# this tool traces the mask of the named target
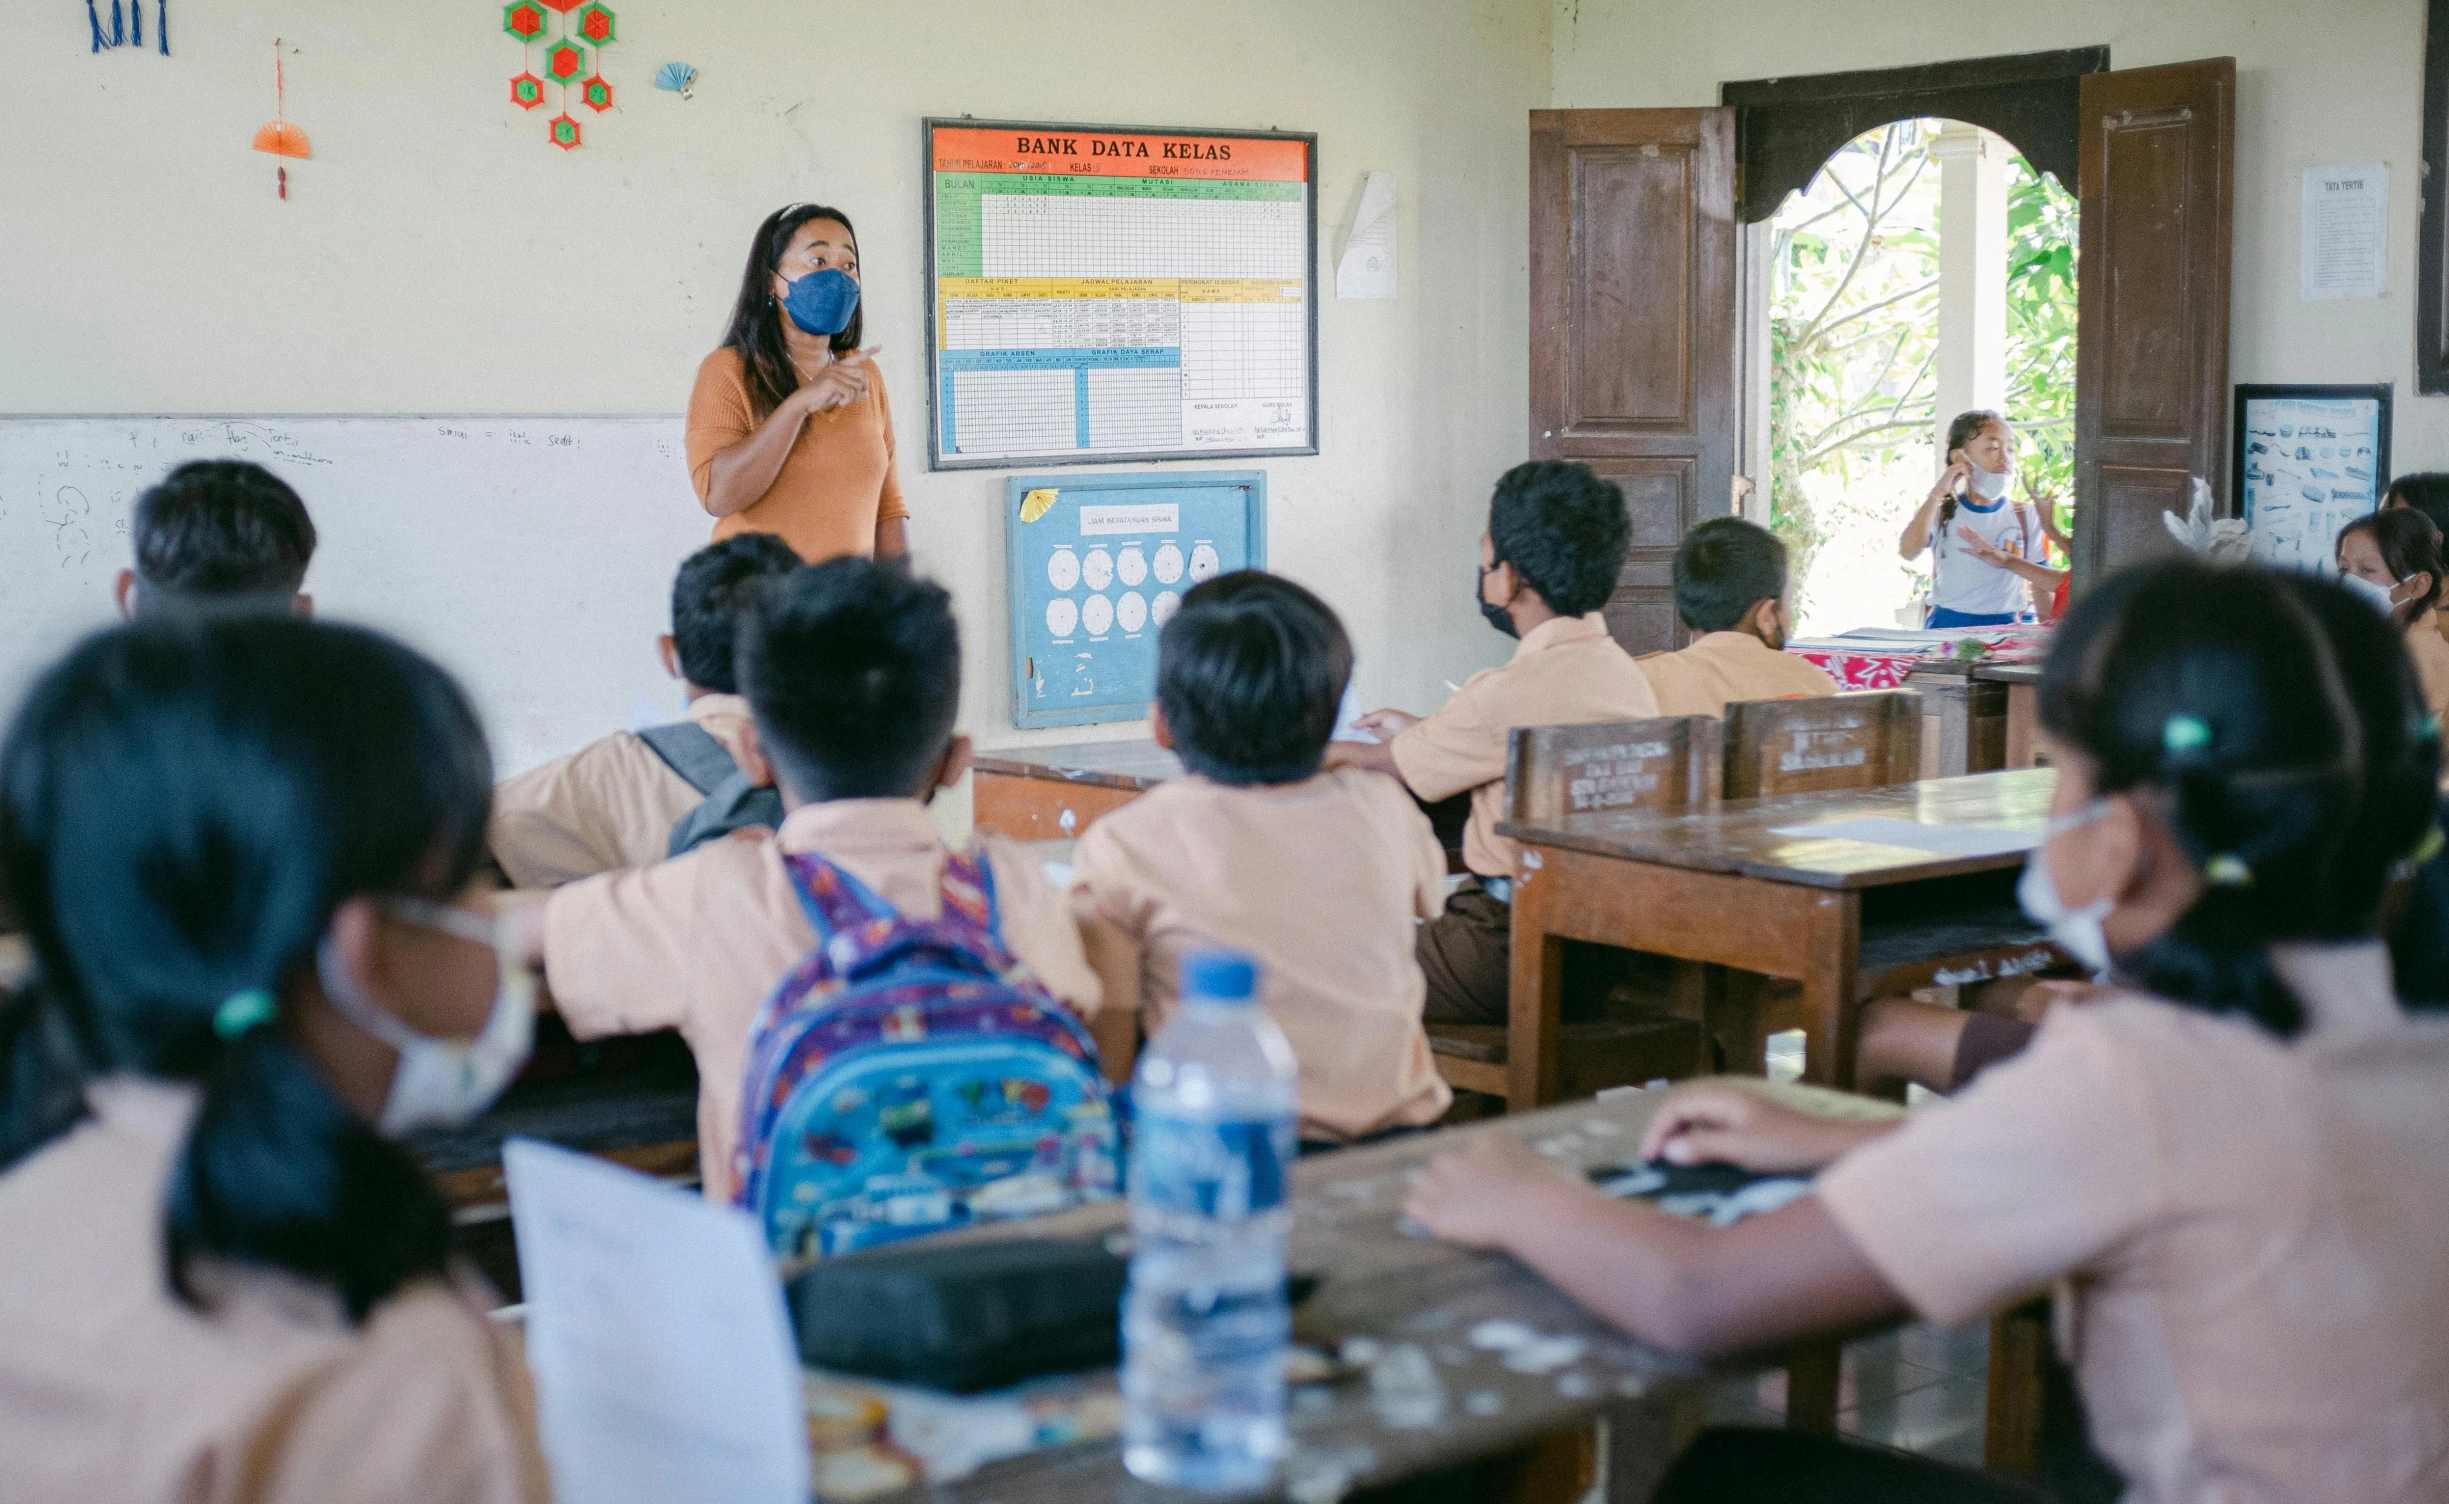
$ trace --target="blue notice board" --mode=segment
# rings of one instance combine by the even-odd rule
[[[1013,722],[1022,728],[1141,719],[1154,695],[1158,634],[1189,587],[1221,572],[1265,565],[1265,475],[1260,470],[1014,477],[1007,480],[1005,512],[1010,579]]]

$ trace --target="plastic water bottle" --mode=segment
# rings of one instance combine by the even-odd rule
[[[1245,1488],[1266,1481],[1285,1449],[1284,1354],[1291,1328],[1285,1294],[1285,1252],[1291,1217],[1290,1174],[1294,1159],[1297,1065],[1286,1038],[1256,1003],[1256,967],[1237,952],[1199,951],[1184,958],[1181,1008],[1142,1052],[1134,1086],[1134,1138],[1128,1181],[1133,1248],[1123,1318],[1124,1461],[1131,1474],[1150,1482],[1195,1489]]]

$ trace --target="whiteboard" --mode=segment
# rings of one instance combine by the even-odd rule
[[[932,469],[1317,453],[1314,135],[1283,132],[1143,129],[962,120],[924,121],[930,190],[926,201]]]
[[[394,634],[438,660],[466,686],[484,722],[499,774],[509,775],[633,723],[676,717],[683,699],[656,659],[654,637],[668,628],[669,588],[678,562],[709,539],[711,528],[687,478],[680,417],[301,417],[0,417],[0,705],[10,716],[32,679],[82,634],[115,620],[110,586],[130,560],[129,521],[135,497],[180,462],[224,456],[256,461],[285,478],[305,501],[321,539],[305,583],[320,617],[363,623]]]

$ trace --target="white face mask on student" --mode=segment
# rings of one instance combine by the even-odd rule
[[[2338,577],[2339,583],[2363,600],[2384,616],[2393,616],[2399,603],[2395,598],[2395,588],[2352,573],[2342,571]]]
[[[2007,495],[2012,479],[2012,471],[1989,471],[1970,464],[1967,484],[1970,491],[1986,502],[1997,502]]]
[[[523,1067],[532,1049],[536,983],[525,967],[511,962],[496,923],[452,906],[404,896],[379,900],[383,910],[407,922],[495,948],[500,981],[489,1017],[476,1039],[465,1043],[426,1036],[400,1021],[365,992],[340,957],[333,938],[327,935],[317,951],[317,970],[325,994],[342,1015],[398,1051],[399,1059],[376,1127],[387,1136],[398,1137],[421,1129],[462,1125],[490,1106]]]
[[[2044,828],[2042,844],[2031,851],[2018,886],[2018,900],[2026,915],[2049,930],[2052,940],[2093,974],[2094,980],[2105,980],[2112,962],[2102,923],[2115,906],[2114,898],[2106,894],[2080,909],[2068,909],[2045,862],[2048,842],[2060,835],[2097,821],[2109,812],[2107,800],[2097,798],[2084,807],[2049,819]]]

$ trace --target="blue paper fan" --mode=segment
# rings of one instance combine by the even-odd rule
[[[685,98],[690,97],[697,72],[694,67],[684,62],[669,62],[659,68],[653,81],[656,88],[681,94]]]

